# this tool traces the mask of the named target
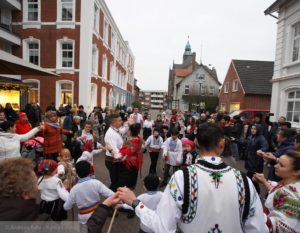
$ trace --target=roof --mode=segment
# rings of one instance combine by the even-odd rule
[[[291,2],[291,0],[278,0],[276,1],[269,7],[264,11],[265,15],[271,14],[272,13],[278,11],[281,6],[287,3]]]
[[[193,72],[192,70],[186,69],[176,69],[175,72],[175,76],[180,77],[185,77]]]
[[[246,94],[254,94],[271,95],[272,87],[271,80],[273,76],[274,62],[270,61],[261,61],[241,60],[231,60],[236,70],[244,90]]]

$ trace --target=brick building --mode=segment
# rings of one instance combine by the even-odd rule
[[[273,75],[274,62],[270,61],[261,61],[239,60],[232,60],[230,65],[226,76],[219,94],[219,104],[220,108],[224,111],[231,112],[235,110],[252,108],[253,109],[270,109],[271,94],[272,88],[271,80]]]
[[[21,10],[13,11],[12,18],[13,32],[21,38],[21,44],[12,47],[12,53],[59,75],[57,78],[23,76],[22,81],[33,86],[31,90],[29,102],[39,102],[43,110],[50,102],[55,102],[56,106],[70,104],[84,105],[86,111],[91,111],[94,106],[107,106],[114,107],[118,104],[123,105],[130,105],[133,97],[134,73],[134,57],[127,42],[123,38],[104,0],[93,0],[89,1],[79,0],[53,0],[49,1],[35,0],[20,0]]]

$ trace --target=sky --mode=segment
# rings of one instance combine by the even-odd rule
[[[274,61],[275,55],[277,20],[270,16],[265,16],[264,11],[276,0],[161,0],[105,0],[124,40],[128,41],[135,58],[135,77],[138,81],[138,86],[143,90],[167,90],[169,69],[173,63],[182,63],[182,57],[188,38],[193,52],[196,52],[196,60],[206,65],[210,65],[216,68],[219,81],[223,84],[231,59]]]

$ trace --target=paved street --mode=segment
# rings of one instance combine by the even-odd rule
[[[131,219],[127,219],[126,213],[121,213],[119,212],[118,216],[115,220],[112,231],[112,233],[134,233],[138,232],[139,226],[139,219],[136,217]],[[100,153],[102,154],[95,156],[94,160],[95,166],[95,171],[97,179],[101,180],[102,182],[108,186],[110,184],[109,175],[107,170],[104,164],[104,153]],[[137,186],[135,190],[135,192],[137,195],[142,193],[146,191],[144,190],[143,185],[143,179],[148,173],[148,171],[150,164],[149,154],[145,154],[144,158],[144,162],[142,170],[142,177],[139,176]],[[160,160],[158,164],[158,175],[161,176],[162,174],[162,161]],[[237,167],[242,170],[243,170],[244,165],[244,161],[240,161],[237,163]],[[108,218],[108,219],[104,228],[103,232],[106,232],[110,222],[111,218]]]

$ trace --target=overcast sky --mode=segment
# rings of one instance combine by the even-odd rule
[[[196,52],[196,60],[200,61],[202,46],[202,62],[206,65],[210,64],[216,68],[220,82],[222,83],[226,75],[231,59],[264,60],[274,61],[275,52],[277,20],[270,16],[265,16],[264,11],[276,0],[160,0],[105,0],[116,23],[124,39],[128,41],[135,57],[135,76],[141,89],[167,90],[169,69],[174,61],[178,63],[182,63],[182,58],[188,35],[193,52]]]

